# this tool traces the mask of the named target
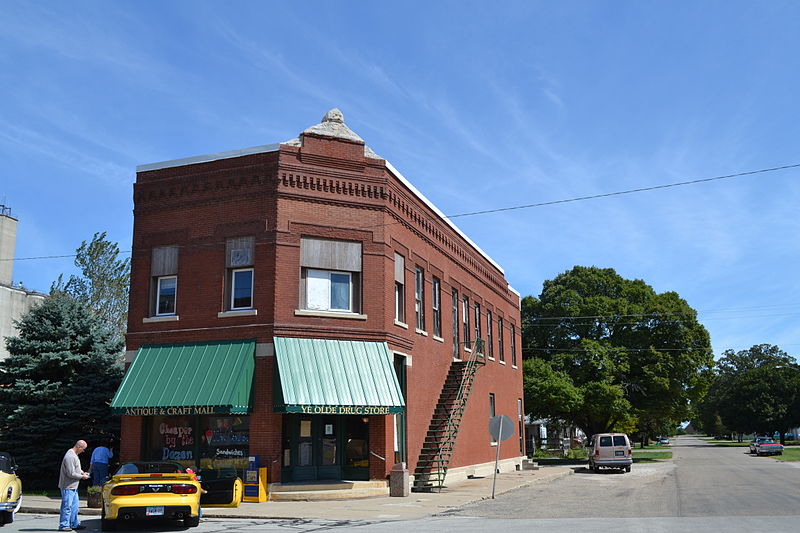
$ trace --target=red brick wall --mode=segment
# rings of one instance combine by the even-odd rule
[[[444,380],[452,361],[451,287],[493,313],[496,352],[498,316],[505,321],[505,365],[492,360],[478,372],[450,468],[491,461],[495,453],[488,434],[489,392],[496,394],[497,414],[508,414],[516,423],[517,399],[522,397],[522,370],[511,366],[509,327],[520,329],[519,297],[508,289],[503,274],[437,216],[385,167],[383,160],[364,158],[362,144],[306,135],[303,147],[281,146],[281,151],[139,173],[135,190],[135,215],[128,339],[129,351],[145,344],[245,338],[255,338],[260,343],[271,342],[273,335],[386,341],[392,349],[412,356],[408,376],[407,432],[409,469],[414,467]],[[303,235],[362,242],[361,311],[368,319],[296,316],[300,295],[300,240]],[[255,296],[256,317],[218,318],[216,314],[224,309],[225,238],[251,235],[256,237]],[[281,415],[272,412],[273,357],[258,357],[256,364],[254,413],[250,417],[251,451],[271,467],[271,482],[280,479]],[[180,245],[176,322],[142,323],[150,314],[150,255],[153,246]],[[370,418],[370,449],[388,461],[371,458],[370,477],[385,478],[394,462],[392,416]],[[394,251],[406,257],[406,329],[394,324]],[[427,336],[414,331],[414,269],[417,264],[425,269]],[[432,273],[441,279],[442,342],[433,338],[431,298]],[[123,438],[127,450],[138,452],[138,420],[123,419]],[[517,437],[501,448],[503,459],[519,455]],[[485,314],[481,330],[486,332]]]

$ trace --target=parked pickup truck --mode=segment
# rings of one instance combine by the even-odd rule
[[[776,443],[773,439],[766,437],[757,437],[750,445],[750,451],[758,456],[767,455],[782,455],[783,451],[783,447],[780,443]]]

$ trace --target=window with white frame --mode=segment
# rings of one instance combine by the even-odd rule
[[[492,315],[491,311],[487,310],[487,320],[486,343],[486,353],[490,358],[494,358],[493,345],[493,332]]]
[[[498,331],[497,336],[498,334],[498,357],[500,361],[505,361],[504,348],[504,325],[502,317],[498,317],[498,328],[497,326]]]
[[[418,266],[415,270],[415,303],[416,325],[416,330],[425,331],[425,319],[424,296],[424,270]]]
[[[226,310],[242,310],[253,309],[254,273],[252,266],[254,262],[254,237],[240,237],[228,239],[226,245],[226,291],[227,297]]]
[[[302,237],[301,242],[301,306],[303,310],[348,313],[360,313],[360,305],[361,242],[341,241]]]
[[[244,310],[253,308],[253,275],[254,271],[251,267],[246,269],[236,269],[231,271],[231,297],[229,306],[230,310]]]
[[[458,358],[459,354],[459,323],[458,308],[460,304],[458,291],[456,289],[452,289],[451,295],[452,299],[452,331],[453,351],[454,357]]]
[[[462,303],[462,317],[463,323],[464,345],[465,349],[471,349],[471,343],[470,334],[471,328],[469,318],[470,314],[469,303],[469,298],[464,295]]]
[[[306,280],[306,292],[305,309],[312,310],[354,312],[352,295],[353,291],[352,273],[313,269],[307,269],[305,274]]]
[[[150,311],[149,315],[158,317],[176,315],[177,305],[178,246],[161,246],[152,249],[151,260],[151,272],[152,286],[150,302]]]
[[[480,304],[476,303],[474,305],[474,319],[475,337],[476,342],[477,340],[482,339],[481,330],[481,311]]]
[[[511,357],[512,365],[515,366],[517,365],[516,342],[515,327],[512,323],[510,330],[511,342],[510,349],[511,347]]]
[[[432,310],[433,332],[434,336],[441,338],[442,333],[441,322],[441,283],[439,279],[433,276],[432,281]]]
[[[161,316],[176,315],[177,276],[165,276],[157,278],[156,301],[156,316]]]
[[[395,321],[405,324],[405,282],[404,284],[405,275],[404,258],[402,255],[395,253],[395,278],[394,293]]]

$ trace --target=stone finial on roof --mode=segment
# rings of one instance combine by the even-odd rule
[[[337,108],[333,108],[326,113],[323,118],[321,122],[329,122],[344,123],[344,118],[342,112]]]
[[[333,108],[326,113],[319,124],[310,127],[303,131],[302,134],[310,134],[343,139],[363,143],[365,142],[344,123],[343,113],[337,108]],[[377,154],[364,144],[364,152],[366,157],[377,159],[382,159]],[[282,144],[296,146],[302,146],[301,138],[296,138]]]

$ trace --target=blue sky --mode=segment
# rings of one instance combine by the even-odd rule
[[[800,69],[800,3],[779,1],[401,2],[43,2],[6,0],[0,4],[0,154],[0,200],[20,218],[14,279],[43,292],[59,274],[74,272],[71,259],[23,259],[73,253],[81,241],[102,230],[129,251],[132,231],[132,186],[137,165],[290,140],[333,107],[341,108],[347,124],[447,214],[551,201],[800,163],[798,76]],[[457,225],[505,269],[509,282],[524,295],[539,295],[542,283],[577,264],[612,268],[625,277],[643,279],[659,291],[675,290],[699,312],[717,353],[761,343],[777,344],[793,355],[800,353],[800,285],[795,282],[800,260],[800,168],[708,183],[559,205],[455,219]]]

